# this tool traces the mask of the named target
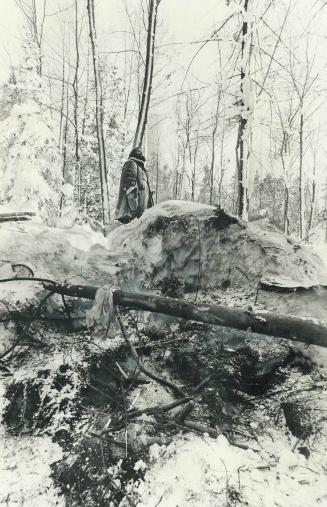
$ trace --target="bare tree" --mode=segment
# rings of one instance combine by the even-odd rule
[[[97,44],[95,24],[95,17],[94,0],[87,0],[87,6],[89,25],[89,34],[91,43],[94,77],[96,104],[96,121],[97,137],[99,152],[99,160],[100,174],[101,192],[102,208],[103,222],[104,226],[108,225],[110,219],[109,196],[108,182],[105,147],[104,139],[103,118],[101,90],[101,79],[99,67],[98,51]]]
[[[198,126],[195,137],[194,142],[193,163],[193,168],[191,182],[191,199],[194,203],[195,200],[196,188],[196,170],[197,158],[200,140],[199,137],[199,126]]]
[[[240,105],[239,103],[240,110],[238,131],[236,147],[237,176],[238,186],[237,214],[247,221],[248,213],[248,163],[250,134],[247,130],[248,126],[248,118],[250,107],[249,108],[247,93],[245,93],[245,87],[249,85],[250,76],[249,65],[250,67],[251,44],[249,44],[249,23],[247,18],[250,0],[242,0],[242,6],[241,10],[242,16],[241,43],[241,58]]]
[[[64,91],[63,101],[62,108],[62,113],[64,120],[63,130],[62,137],[62,179],[63,183],[72,183],[69,176],[67,169],[67,147],[69,127],[69,87],[67,81],[66,86],[66,92]],[[60,202],[60,210],[62,211],[64,207],[65,203],[65,196],[62,191]],[[65,106],[65,114],[63,110]]]
[[[176,198],[182,198],[185,175],[191,183],[191,188],[192,200],[195,199],[196,161],[199,145],[199,116],[198,112],[200,107],[200,94],[196,90],[191,90],[179,98],[177,105],[177,114],[178,138],[179,142],[178,151],[179,170],[176,175],[178,180],[176,190]],[[188,172],[187,167],[191,168],[193,162],[193,168],[190,175]]]
[[[304,68],[304,73],[302,65],[300,69],[300,76],[296,76],[294,60],[295,60],[294,52],[290,51],[289,53],[290,63],[290,74],[298,100],[298,105],[293,117],[299,114],[299,177],[299,185],[298,189],[299,195],[299,235],[302,240],[305,236],[305,227],[304,204],[304,176],[303,172],[304,150],[304,146],[305,102],[310,91],[313,85],[318,78],[318,74],[312,77],[312,73],[314,62],[314,58],[310,58],[309,53],[309,37],[307,37],[306,46]]]
[[[37,72],[40,76],[42,75],[43,59],[42,47],[47,4],[47,0],[43,0],[43,4],[42,9],[40,13],[38,12],[36,4],[36,0],[15,0],[16,4],[21,11],[27,23],[28,28],[33,41],[38,49],[38,61]]]
[[[219,121],[219,112],[221,97],[221,90],[222,89],[218,90],[216,106],[216,110],[214,115],[214,119],[213,128],[211,135],[211,155],[210,170],[209,193],[209,204],[212,205],[213,203],[214,179],[214,173],[216,157],[216,142],[217,132]]]
[[[154,65],[155,43],[158,7],[161,0],[150,0],[149,4],[148,15],[147,33],[146,56],[144,73],[142,97],[138,118],[136,133],[135,134],[133,147],[142,146],[146,126],[151,96],[153,75]]]
[[[78,2],[79,1],[75,0],[74,4],[75,16],[74,38],[75,46],[76,60],[74,77],[72,85],[73,89],[74,101],[74,112],[75,134],[75,187],[77,191],[77,202],[79,207],[81,204],[81,177],[80,154],[79,145],[80,141],[79,136],[79,73],[80,61],[79,38],[78,6]]]

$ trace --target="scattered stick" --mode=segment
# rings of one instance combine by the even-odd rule
[[[17,347],[18,345],[23,346],[29,346],[29,344],[25,343],[21,343],[23,338],[21,337],[20,337],[5,351],[0,355],[0,360],[1,360],[5,357]]]
[[[129,377],[117,361],[115,362],[117,363],[115,363],[118,369],[122,376],[125,380],[129,380]]]
[[[181,405],[186,403],[192,399],[191,397],[184,397],[186,398],[181,398],[167,405],[150,407],[142,409],[136,410],[138,409],[131,410],[126,413],[128,419],[128,423],[132,423],[131,419],[133,419],[142,415],[150,415],[159,416]],[[106,433],[110,433],[114,432],[119,431],[125,428],[126,420],[120,422],[118,421],[115,425],[111,426],[106,425],[98,435],[102,435]],[[171,419],[167,419],[167,424],[177,424]]]
[[[201,423],[189,420],[185,420],[184,419],[183,424],[185,427],[204,434],[206,433],[213,438],[217,438],[218,434],[217,430],[214,429]]]
[[[189,401],[177,414],[175,417],[175,420],[179,423],[183,423],[184,419],[191,413],[194,408],[195,405],[193,401]]]
[[[146,375],[160,384],[170,388],[179,396],[185,397],[185,395],[181,389],[177,386],[171,382],[163,378],[158,376],[142,364],[140,360],[137,352],[134,346],[131,342],[127,334],[118,309],[117,306],[115,310],[118,322],[120,326],[121,331],[125,341],[130,349],[132,356],[136,362],[140,370]]]
[[[211,375],[207,377],[196,386],[195,386],[192,390],[193,393],[197,393],[199,391],[211,380],[212,376],[213,375]]]
[[[161,406],[147,407],[149,408],[142,409],[136,410],[138,409],[131,410],[127,412],[128,417],[137,417],[144,414],[150,415],[151,414],[157,414],[161,412],[164,413],[169,411],[179,406],[189,402],[192,398],[190,396],[186,396],[186,397],[178,399],[173,402],[172,403]]]
[[[0,359],[2,359],[5,357],[15,349],[18,345],[23,346],[29,346],[29,344],[26,344],[22,343],[24,336],[27,332],[32,323],[33,319],[31,317],[31,319],[25,327],[23,331],[20,335],[8,349],[1,354]],[[39,315],[43,306],[46,302],[53,294],[53,292],[49,292],[35,309],[33,313],[33,317],[37,318],[37,315]],[[8,310],[8,308],[7,304],[4,305],[6,306]],[[13,315],[13,312],[11,311],[11,315]]]

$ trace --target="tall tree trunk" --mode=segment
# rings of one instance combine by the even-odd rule
[[[74,78],[73,82],[74,104],[74,113],[75,135],[75,185],[77,192],[77,204],[79,208],[81,204],[81,172],[80,163],[79,140],[79,109],[78,105],[79,97],[79,91],[78,87],[79,73],[80,58],[79,49],[79,37],[78,14],[78,5],[77,0],[75,0],[75,45],[76,61]]]
[[[142,146],[144,134],[147,122],[148,113],[151,95],[154,64],[155,41],[157,18],[157,11],[160,0],[150,0],[148,19],[147,36],[146,58],[143,85],[142,96],[137,125],[133,146],[135,147]]]
[[[198,135],[195,141],[194,153],[193,160],[193,168],[191,186],[192,190],[191,199],[194,203],[195,199],[196,179],[196,167],[198,148],[199,144],[199,140]]]
[[[283,229],[285,234],[288,235],[289,233],[289,220],[288,216],[289,204],[289,194],[288,179],[287,172],[284,155],[287,153],[287,133],[284,129],[283,134],[283,139],[281,147],[281,152],[280,152],[282,163],[283,168],[284,188],[284,192],[283,215]]]
[[[209,204],[212,205],[213,203],[214,177],[215,157],[216,140],[216,136],[218,125],[218,117],[220,102],[220,98],[221,94],[219,93],[217,100],[216,112],[215,117],[215,121],[214,126],[211,137],[211,156],[210,171],[209,194]]]
[[[157,147],[156,162],[156,205],[158,202],[158,198],[159,180],[159,146]]]
[[[68,81],[66,87],[66,107],[65,120],[63,129],[62,152],[62,180],[64,184],[66,183],[67,175],[67,148],[68,130],[68,126],[69,104]],[[65,203],[65,198],[63,193],[61,194],[60,205],[60,211],[62,211]]]
[[[312,178],[311,195],[310,209],[308,222],[306,238],[309,239],[311,228],[312,228],[315,209],[316,199],[316,153],[314,153],[314,159],[313,174]]]
[[[83,115],[81,133],[81,134],[82,141],[85,133],[86,121],[87,110],[88,106],[89,92],[89,88],[90,68],[90,62],[89,45],[88,47],[87,57],[86,78],[86,88],[84,101],[83,110]]]
[[[299,163],[299,218],[300,238],[303,239],[304,235],[304,206],[303,175],[303,135],[304,121],[303,108],[303,104],[301,105],[300,128],[299,134],[300,136],[300,153],[299,158],[300,156]]]
[[[64,46],[64,42],[63,40],[62,70],[62,79],[61,100],[60,115],[59,134],[58,143],[59,149],[61,152],[63,140],[63,127],[64,115],[65,93],[65,57]]]
[[[238,196],[237,207],[237,211],[239,216],[246,220],[248,215],[248,188],[247,161],[248,157],[247,148],[247,144],[249,140],[245,140],[248,123],[248,106],[247,101],[245,98],[244,89],[246,74],[245,64],[246,50],[246,39],[248,35],[248,22],[246,17],[248,10],[249,0],[243,0],[243,19],[242,30],[241,53],[241,86],[240,84],[241,96],[240,105],[241,109],[236,147],[237,159]]]
[[[99,155],[100,178],[103,222],[104,226],[108,225],[110,220],[109,197],[108,180],[107,173],[103,126],[103,120],[101,106],[101,83],[99,67],[98,54],[96,39],[95,21],[94,0],[87,0],[87,5],[89,25],[89,34],[91,43],[94,77],[96,101],[96,124]]]

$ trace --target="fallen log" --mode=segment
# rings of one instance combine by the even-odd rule
[[[114,305],[168,315],[194,321],[252,332],[275,337],[284,338],[318,346],[327,347],[327,324],[313,319],[309,319],[263,311],[250,311],[218,305],[194,304],[182,300],[150,294],[130,293],[116,289],[113,293],[113,301]],[[99,287],[78,285],[65,285],[50,283],[43,283],[44,288],[49,291],[67,296],[89,299],[93,300]]]
[[[0,213],[0,223],[6,222],[17,221],[25,221],[30,220],[33,216],[37,215],[35,213],[31,212],[18,212],[16,213]]]

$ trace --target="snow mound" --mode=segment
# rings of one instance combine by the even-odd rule
[[[246,224],[218,208],[202,204],[180,201],[167,201],[147,210],[142,217],[129,224],[116,227],[105,238],[87,224],[71,227],[51,228],[33,221],[18,225],[0,225],[0,278],[9,277],[8,272],[12,263],[23,263],[33,266],[34,276],[50,278],[58,281],[89,285],[109,285],[136,292],[147,290],[161,290],[168,279],[174,278],[182,288],[191,291],[212,289],[243,288],[256,290],[259,284],[292,289],[316,287],[323,282],[326,269],[322,260],[313,250],[284,235],[273,226],[262,222]],[[26,282],[15,282],[5,288],[10,290],[11,298],[16,298],[15,290],[21,290],[21,297],[26,290]],[[311,315],[323,319],[320,311]],[[34,293],[40,288],[40,284],[34,286]]]
[[[319,256],[307,247],[286,236],[268,223],[252,223],[246,224],[227,214],[220,209],[206,205],[181,201],[167,201],[147,210],[141,218],[118,228],[109,235],[107,245],[107,253],[119,259],[121,267],[130,272],[133,279],[132,271],[142,271],[153,280],[169,276],[173,273],[182,280],[189,289],[196,289],[200,281],[202,286],[218,285],[222,284],[248,286],[256,286],[259,282],[272,281],[279,285],[306,288],[319,285],[324,271],[324,266]]]

